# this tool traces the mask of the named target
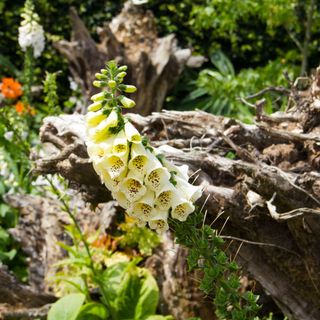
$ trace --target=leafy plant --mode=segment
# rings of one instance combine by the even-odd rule
[[[66,308],[65,304],[72,304],[68,316],[72,319],[80,320],[89,319],[96,320],[100,319],[121,320],[127,319],[136,320],[174,320],[169,316],[155,315],[159,298],[159,290],[156,281],[148,270],[137,266],[141,259],[137,258],[130,261],[128,257],[123,254],[119,263],[119,255],[114,254],[104,248],[93,246],[96,236],[88,240],[81,230],[74,213],[68,204],[68,200],[49,179],[53,193],[61,200],[63,209],[67,212],[73,223],[66,228],[73,242],[70,246],[63,243],[59,244],[68,254],[67,258],[57,263],[56,267],[61,267],[61,271],[57,273],[55,281],[59,283],[60,294],[69,293],[53,305],[49,313],[49,320],[54,320],[66,315],[60,313]],[[97,301],[93,300],[92,293],[96,288],[99,292],[99,297]],[[150,245],[145,248],[150,249]]]
[[[201,71],[197,80],[190,83],[193,88],[187,88],[191,91],[178,104],[175,100],[169,104],[177,106],[181,109],[192,109],[196,106],[199,109],[218,115],[224,115],[237,118],[245,122],[251,122],[254,110],[240,102],[238,98],[243,98],[259,91],[264,88],[272,85],[287,86],[287,81],[283,75],[284,67],[280,60],[269,62],[266,66],[254,69],[244,69],[237,74],[230,60],[221,50],[212,52],[210,56],[211,63],[215,68],[208,68]],[[286,103],[286,97],[280,97],[278,100],[278,95],[272,94],[265,95],[266,101],[265,111],[270,112],[275,108],[281,109]],[[293,77],[295,72],[294,67],[286,70],[290,77]]]
[[[218,235],[216,231],[203,222],[204,217],[202,213],[198,211],[189,216],[186,222],[178,223],[172,219],[169,225],[174,229],[177,243],[181,244],[189,248],[188,263],[190,270],[198,269],[203,271],[204,274],[200,284],[200,288],[204,293],[213,297],[213,303],[216,309],[216,314],[219,319],[233,320],[254,319],[259,309],[257,302],[258,297],[251,292],[240,293],[239,269],[237,265],[234,261],[230,261],[223,249],[224,241]]]

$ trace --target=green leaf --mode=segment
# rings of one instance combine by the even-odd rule
[[[159,290],[156,282],[150,271],[144,269],[143,271],[144,275],[144,279],[141,287],[139,293],[139,299],[136,307],[135,318],[133,319],[139,320],[144,318],[155,313],[158,304],[159,296]]]
[[[82,305],[85,299],[85,295],[83,294],[78,293],[76,294],[70,294],[64,297],[63,297],[53,304],[50,310],[49,311],[47,320],[75,320],[79,314]]]
[[[106,308],[103,304],[94,302],[91,302],[86,304],[81,307],[80,312],[76,320],[87,320],[92,319],[92,320],[96,319],[100,319],[104,320],[108,318],[109,314],[108,310]]]

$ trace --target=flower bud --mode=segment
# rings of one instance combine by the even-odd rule
[[[105,93],[103,92],[99,92],[101,93],[96,94],[91,97],[91,100],[95,102],[99,101],[103,101],[105,98]]]
[[[100,69],[100,72],[105,75],[108,75],[108,70],[106,69]]]
[[[108,78],[108,76],[100,73],[96,73],[95,76],[98,80],[107,80]]]
[[[131,85],[120,85],[119,88],[120,89],[125,92],[128,93],[132,93],[136,92],[137,88],[135,86]]]
[[[119,96],[119,100],[125,109],[126,108],[132,108],[136,105],[135,101],[124,96]]]
[[[128,74],[125,72],[120,72],[117,76],[117,78],[123,78]]]
[[[100,101],[96,102],[94,102],[94,103],[88,106],[88,111],[90,111],[94,112],[100,110],[102,107],[102,102]]]
[[[103,81],[95,80],[97,81],[93,81],[93,86],[100,88],[107,86],[107,82]]]
[[[116,87],[117,83],[115,82],[117,81],[111,80],[108,81],[108,86],[112,89]]]
[[[121,66],[118,68],[118,71],[122,72],[127,70],[127,66],[125,65]]]

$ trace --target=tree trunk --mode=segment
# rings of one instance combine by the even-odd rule
[[[136,112],[145,115],[149,114],[154,111],[160,111],[163,105],[166,96],[185,67],[200,67],[204,60],[203,56],[191,56],[191,49],[179,49],[174,35],[169,35],[158,39],[154,15],[149,11],[145,11],[130,1],[124,4],[123,11],[109,23],[98,29],[100,43],[96,44],[73,7],[70,11],[72,26],[72,34],[70,42],[63,40],[53,44],[63,56],[68,60],[71,73],[75,80],[80,86],[87,106],[90,97],[97,91],[92,85],[95,75],[103,66],[106,61],[113,59],[128,66],[127,84],[134,84],[140,89],[132,96],[136,103]],[[86,110],[77,110],[83,112]]]

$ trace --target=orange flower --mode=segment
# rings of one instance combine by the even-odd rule
[[[12,78],[4,78],[3,77],[2,82],[0,85],[0,89],[2,93],[2,94],[5,98],[14,99],[22,95],[22,87],[20,83],[16,81]]]
[[[37,113],[36,112],[35,109],[28,105],[27,105],[20,101],[18,101],[15,106],[16,112],[20,114],[24,113],[28,113],[33,116]]]
[[[17,114],[18,113],[23,113],[25,109],[24,104],[20,101],[18,101],[15,106]]]

